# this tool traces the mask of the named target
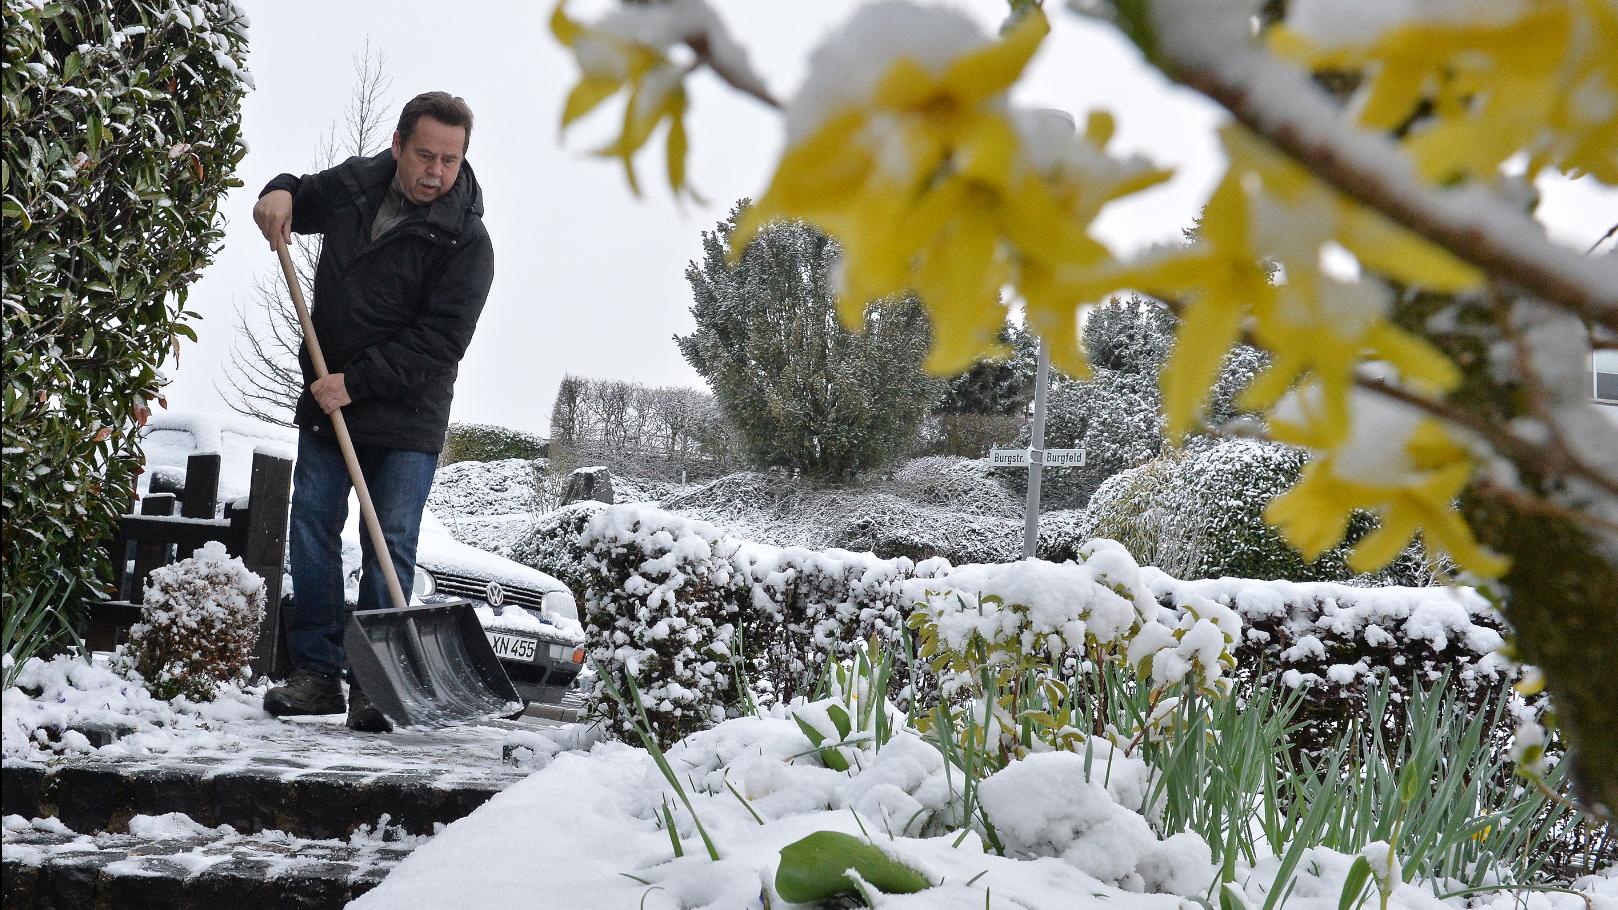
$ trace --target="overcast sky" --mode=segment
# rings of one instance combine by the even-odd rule
[[[253,282],[280,270],[252,221],[251,208],[263,184],[281,171],[310,172],[321,136],[342,114],[354,81],[354,59],[369,39],[392,77],[390,125],[402,103],[421,91],[444,90],[466,97],[477,118],[468,159],[482,183],[496,259],[494,287],[457,383],[453,418],[545,433],[555,389],[564,374],[702,387],[702,380],[684,362],[670,336],[691,330],[685,264],[700,255],[700,240],[738,196],[760,194],[783,139],[778,116],[702,73],[692,80],[690,179],[709,206],[677,205],[663,183],[660,134],[638,162],[645,198],[631,197],[618,166],[586,155],[609,135],[617,112],[597,112],[560,143],[556,129],[562,100],[578,76],[571,58],[548,35],[549,2],[311,2],[307,0],[237,0],[251,16],[249,65],[257,85],[242,108],[248,152],[237,173],[245,184],[223,202],[228,225],[224,247],[191,293],[188,306],[203,315],[197,343],[185,343],[179,365],[169,364],[171,409],[222,411],[223,364],[231,355],[238,306],[253,309]],[[1102,106],[1118,115],[1114,151],[1141,151],[1179,169],[1175,181],[1108,210],[1097,230],[1120,251],[1170,240],[1193,218],[1221,163],[1211,131],[1219,116],[1201,97],[1168,85],[1106,28],[1082,22],[1053,3],[1053,31],[1016,96],[1018,102],[1084,112]],[[843,0],[713,0],[778,97],[790,97],[813,46],[857,4]],[[1618,196],[1583,183],[1548,186],[1544,214],[1558,238],[1587,247],[1612,224]],[[956,3],[993,29],[1006,7],[1001,0]],[[586,14],[602,7],[575,1],[568,9]]]

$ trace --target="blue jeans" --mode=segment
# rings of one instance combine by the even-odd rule
[[[347,517],[351,483],[342,454],[333,437],[300,430],[289,523],[289,558],[295,598],[286,633],[294,667],[333,675],[345,668],[343,640],[346,619],[341,534]],[[423,509],[431,487],[438,458],[434,453],[356,445],[356,451],[397,576],[407,598],[413,582],[417,544]],[[370,536],[361,521],[362,569],[358,609],[377,609],[392,606]]]

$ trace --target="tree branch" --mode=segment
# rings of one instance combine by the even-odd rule
[[[1245,35],[1209,41],[1205,15],[1177,16],[1178,4],[1165,4],[1169,8],[1151,19],[1157,30],[1156,61],[1168,75],[1223,106],[1238,121],[1328,185],[1477,268],[1590,322],[1618,331],[1618,262],[1587,258],[1549,242],[1538,223],[1475,186],[1444,192],[1420,182],[1395,142],[1345,124],[1341,110],[1301,72],[1254,49]]]

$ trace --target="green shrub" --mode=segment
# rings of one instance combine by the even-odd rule
[[[143,1],[38,4],[4,0],[4,165],[0,180],[0,211],[4,220],[3,291],[4,610],[7,615],[34,610],[64,611],[108,575],[108,561],[96,544],[112,535],[118,515],[126,511],[141,460],[136,432],[163,383],[159,368],[182,337],[194,338],[184,299],[224,235],[217,208],[246,149],[240,138],[239,109],[250,78],[246,72],[246,19],[233,3],[210,0],[184,6]]]
[[[440,461],[440,466],[462,461],[476,461],[483,462],[514,458],[529,460],[548,456],[548,442],[539,436],[495,425],[452,423],[448,429],[445,445]]]

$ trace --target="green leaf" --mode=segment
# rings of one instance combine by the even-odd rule
[[[840,895],[857,894],[856,886],[846,873],[851,868],[870,886],[886,894],[914,894],[932,886],[919,872],[894,860],[870,843],[841,832],[819,831],[783,847],[775,882],[776,891],[784,900],[794,903],[817,903]]]
[[[813,746],[815,746],[823,764],[831,770],[843,772],[849,770],[850,766],[846,757],[833,746],[823,746],[826,737],[813,726],[794,713],[793,718]],[[846,712],[844,712],[844,725],[847,721]]]
[[[20,202],[11,196],[5,196],[0,202],[0,211],[4,216],[18,219],[21,223],[21,228],[25,231],[31,229],[32,223]]]
[[[1338,904],[1339,910],[1350,910],[1357,905],[1372,871],[1368,859],[1362,855],[1357,857],[1346,876]]]
[[[839,733],[839,739],[846,739],[851,729],[851,723],[848,713],[842,706],[834,704],[827,707],[827,713]]]

